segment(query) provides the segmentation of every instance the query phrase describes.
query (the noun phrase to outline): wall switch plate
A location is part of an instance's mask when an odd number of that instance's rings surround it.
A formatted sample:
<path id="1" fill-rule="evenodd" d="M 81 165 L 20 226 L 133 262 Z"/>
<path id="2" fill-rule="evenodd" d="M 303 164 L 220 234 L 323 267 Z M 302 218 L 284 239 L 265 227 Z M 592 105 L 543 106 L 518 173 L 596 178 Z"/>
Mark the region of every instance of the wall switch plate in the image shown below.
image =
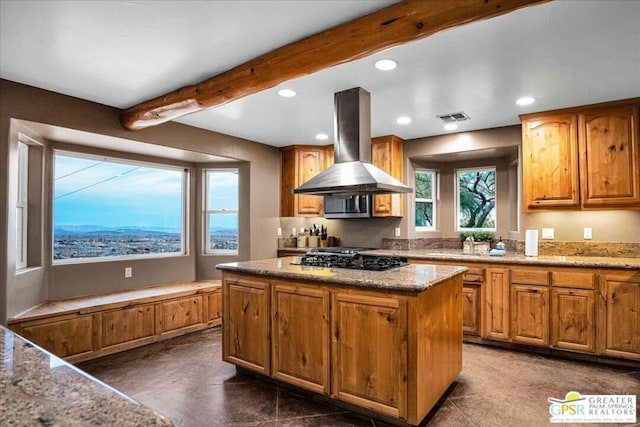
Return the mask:
<path id="1" fill-rule="evenodd" d="M 395 237 L 400 237 L 401 235 L 401 231 L 400 227 L 395 227 Z"/>
<path id="2" fill-rule="evenodd" d="M 592 228 L 590 227 L 585 227 L 584 230 L 584 239 L 587 240 L 591 240 L 592 238 Z"/>
<path id="3" fill-rule="evenodd" d="M 127 278 L 131 278 L 132 276 L 132 267 L 125 267 L 124 272 L 124 277 Z"/>
<path id="4" fill-rule="evenodd" d="M 550 240 L 554 239 L 554 228 L 542 228 L 542 239 L 546 239 Z"/>

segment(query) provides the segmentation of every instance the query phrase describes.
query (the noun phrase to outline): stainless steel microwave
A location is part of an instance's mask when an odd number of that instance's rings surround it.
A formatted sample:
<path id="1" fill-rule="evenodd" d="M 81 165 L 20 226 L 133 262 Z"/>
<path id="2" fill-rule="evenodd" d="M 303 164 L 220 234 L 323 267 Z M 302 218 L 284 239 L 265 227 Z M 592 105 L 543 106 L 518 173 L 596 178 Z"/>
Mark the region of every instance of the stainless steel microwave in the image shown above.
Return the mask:
<path id="1" fill-rule="evenodd" d="M 351 196 L 324 196 L 324 217 L 328 219 L 363 218 L 367 218 L 371 217 L 371 197 L 368 195 L 355 195 Z"/>

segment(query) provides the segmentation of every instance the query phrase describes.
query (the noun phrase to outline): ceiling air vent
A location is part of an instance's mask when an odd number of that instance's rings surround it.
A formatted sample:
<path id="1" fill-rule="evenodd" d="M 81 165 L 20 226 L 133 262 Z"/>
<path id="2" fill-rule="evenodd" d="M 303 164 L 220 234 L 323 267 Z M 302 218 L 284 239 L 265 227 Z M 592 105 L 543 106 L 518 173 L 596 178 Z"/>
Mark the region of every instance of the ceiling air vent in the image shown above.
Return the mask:
<path id="1" fill-rule="evenodd" d="M 470 118 L 466 113 L 462 112 L 455 112 L 457 113 L 452 113 L 440 115 L 435 116 L 445 122 L 457 122 L 469 120 Z"/>

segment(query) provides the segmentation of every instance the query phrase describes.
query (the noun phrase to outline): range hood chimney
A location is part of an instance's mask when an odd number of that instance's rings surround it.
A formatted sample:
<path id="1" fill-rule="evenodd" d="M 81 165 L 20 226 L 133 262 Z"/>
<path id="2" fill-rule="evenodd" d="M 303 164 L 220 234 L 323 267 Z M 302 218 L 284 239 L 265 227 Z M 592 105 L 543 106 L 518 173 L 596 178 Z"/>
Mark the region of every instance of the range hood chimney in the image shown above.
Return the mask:
<path id="1" fill-rule="evenodd" d="M 320 173 L 294 190 L 294 194 L 305 194 L 343 196 L 366 194 L 410 193 L 412 189 L 375 166 L 371 164 L 370 98 L 370 94 L 362 88 L 357 87 L 334 94 L 335 131 L 334 154 L 334 164 L 326 170 Z"/>

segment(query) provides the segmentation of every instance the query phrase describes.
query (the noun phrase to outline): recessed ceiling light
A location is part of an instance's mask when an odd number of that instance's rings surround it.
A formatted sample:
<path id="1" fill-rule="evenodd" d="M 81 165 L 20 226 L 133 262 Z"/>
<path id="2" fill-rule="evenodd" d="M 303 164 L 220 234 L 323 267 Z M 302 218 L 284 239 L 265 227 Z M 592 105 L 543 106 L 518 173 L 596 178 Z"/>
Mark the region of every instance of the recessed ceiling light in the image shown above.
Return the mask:
<path id="1" fill-rule="evenodd" d="M 328 139 L 328 135 L 324 133 L 320 133 L 316 134 L 315 138 L 319 140 L 326 140 Z"/>
<path id="2" fill-rule="evenodd" d="M 458 129 L 458 127 L 457 123 L 453 122 L 452 123 L 448 123 L 444 125 L 444 129 L 449 131 Z"/>
<path id="3" fill-rule="evenodd" d="M 399 124 L 407 124 L 411 123 L 412 119 L 410 117 L 405 116 L 397 118 L 396 122 Z"/>
<path id="4" fill-rule="evenodd" d="M 281 89 L 278 91 L 278 95 L 289 98 L 291 97 L 295 97 L 297 93 L 294 90 L 290 89 Z"/>
<path id="5" fill-rule="evenodd" d="M 382 59 L 375 62 L 375 66 L 378 70 L 387 71 L 395 69 L 397 66 L 397 62 L 391 59 Z"/>
<path id="6" fill-rule="evenodd" d="M 516 103 L 517 105 L 524 106 L 533 104 L 535 102 L 535 98 L 531 97 L 522 97 L 518 99 L 517 98 Z"/>

